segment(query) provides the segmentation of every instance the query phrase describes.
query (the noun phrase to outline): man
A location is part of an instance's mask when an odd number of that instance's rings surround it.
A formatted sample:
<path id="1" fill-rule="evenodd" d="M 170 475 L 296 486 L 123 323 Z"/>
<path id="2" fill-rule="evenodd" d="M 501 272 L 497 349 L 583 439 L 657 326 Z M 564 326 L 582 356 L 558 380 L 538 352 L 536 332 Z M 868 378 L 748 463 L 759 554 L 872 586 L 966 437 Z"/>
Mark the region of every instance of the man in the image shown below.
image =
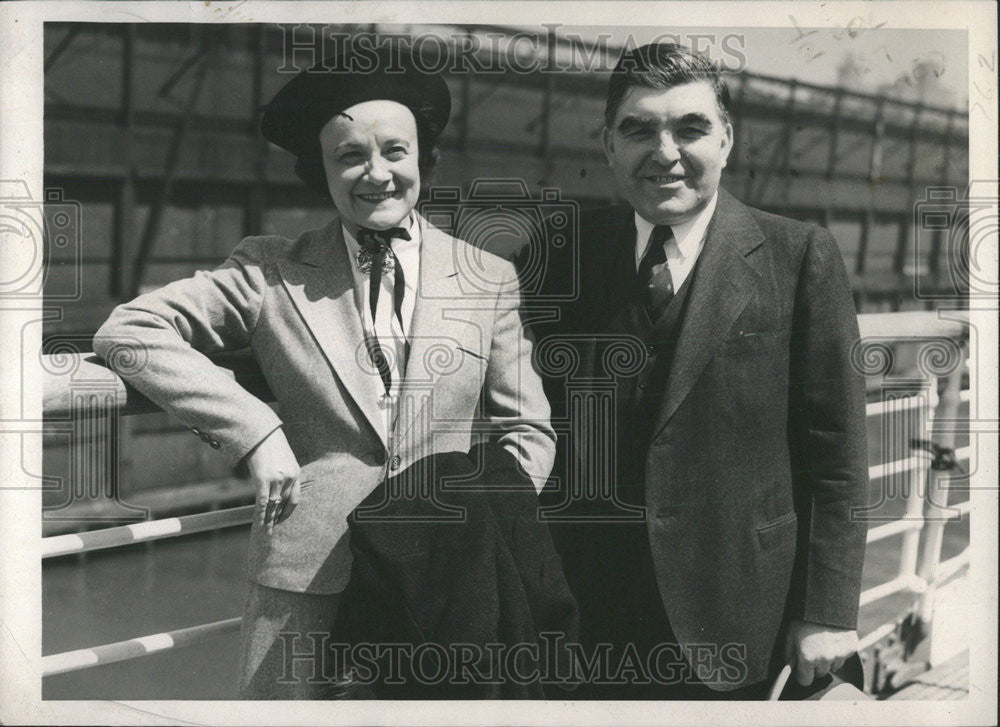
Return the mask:
<path id="1" fill-rule="evenodd" d="M 608 422 L 592 421 L 570 433 L 572 470 L 554 482 L 558 497 L 570 493 L 578 522 L 556 528 L 568 577 L 581 606 L 581 633 L 591 658 L 611 644 L 608 675 L 590 662 L 591 695 L 609 698 L 763 698 L 768 682 L 787 660 L 803 686 L 839 667 L 857 648 L 856 624 L 866 529 L 851 513 L 868 500 L 863 378 L 850 367 L 850 352 L 859 334 L 845 270 L 835 242 L 825 230 L 746 207 L 718 186 L 734 141 L 726 82 L 707 59 L 673 44 L 651 44 L 623 54 L 610 78 L 603 146 L 618 188 L 629 206 L 598 211 L 583 220 L 580 249 L 580 297 L 566 309 L 562 331 L 579 343 L 580 379 L 614 381 L 614 404 Z M 585 473 L 598 471 L 603 457 L 615 462 L 616 487 L 601 503 L 580 495 L 601 490 Z M 601 452 L 596 432 L 610 428 L 612 448 Z M 611 350 L 642 352 L 632 367 Z"/>

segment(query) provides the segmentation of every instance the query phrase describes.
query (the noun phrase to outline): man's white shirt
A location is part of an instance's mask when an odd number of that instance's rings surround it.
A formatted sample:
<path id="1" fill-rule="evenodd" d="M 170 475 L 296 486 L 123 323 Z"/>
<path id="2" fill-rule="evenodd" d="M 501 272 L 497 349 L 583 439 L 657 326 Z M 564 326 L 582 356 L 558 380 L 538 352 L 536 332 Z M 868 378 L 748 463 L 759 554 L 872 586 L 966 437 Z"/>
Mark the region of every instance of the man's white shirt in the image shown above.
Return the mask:
<path id="1" fill-rule="evenodd" d="M 664 243 L 667 264 L 670 271 L 674 291 L 679 290 L 693 268 L 704 246 L 705 234 L 716 207 L 718 196 L 717 191 L 706 206 L 691 219 L 670 226 L 672 234 Z M 646 253 L 655 224 L 644 219 L 636 211 L 635 216 L 636 235 L 635 246 L 635 265 L 637 270 Z"/>

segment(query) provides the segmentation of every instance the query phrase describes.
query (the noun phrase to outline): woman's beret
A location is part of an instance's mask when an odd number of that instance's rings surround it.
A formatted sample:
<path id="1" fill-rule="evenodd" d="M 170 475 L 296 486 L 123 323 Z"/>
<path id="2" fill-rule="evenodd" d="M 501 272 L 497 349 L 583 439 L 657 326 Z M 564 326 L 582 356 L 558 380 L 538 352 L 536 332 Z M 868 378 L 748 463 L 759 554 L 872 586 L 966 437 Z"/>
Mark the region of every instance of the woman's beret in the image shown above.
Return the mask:
<path id="1" fill-rule="evenodd" d="M 372 49 L 346 53 L 301 72 L 285 85 L 262 110 L 261 131 L 267 140 L 299 156 L 315 152 L 320 130 L 336 114 L 358 103 L 373 100 L 391 100 L 421 112 L 430 123 L 434 133 L 439 135 L 447 123 L 451 108 L 450 92 L 441 74 L 424 71 L 409 53 L 399 48 L 397 53 Z"/>

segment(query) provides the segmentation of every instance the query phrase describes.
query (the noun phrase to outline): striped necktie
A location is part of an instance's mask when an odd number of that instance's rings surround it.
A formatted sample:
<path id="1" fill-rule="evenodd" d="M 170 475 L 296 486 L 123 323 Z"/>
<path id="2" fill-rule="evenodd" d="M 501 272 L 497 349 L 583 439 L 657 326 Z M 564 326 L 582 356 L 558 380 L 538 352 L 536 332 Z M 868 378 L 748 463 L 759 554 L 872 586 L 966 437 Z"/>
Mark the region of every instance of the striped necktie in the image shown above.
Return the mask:
<path id="1" fill-rule="evenodd" d="M 666 256 L 666 244 L 673 236 L 669 226 L 657 225 L 652 231 L 647 249 L 640 263 L 637 274 L 640 298 L 651 319 L 655 321 L 674 295 L 673 282 Z"/>

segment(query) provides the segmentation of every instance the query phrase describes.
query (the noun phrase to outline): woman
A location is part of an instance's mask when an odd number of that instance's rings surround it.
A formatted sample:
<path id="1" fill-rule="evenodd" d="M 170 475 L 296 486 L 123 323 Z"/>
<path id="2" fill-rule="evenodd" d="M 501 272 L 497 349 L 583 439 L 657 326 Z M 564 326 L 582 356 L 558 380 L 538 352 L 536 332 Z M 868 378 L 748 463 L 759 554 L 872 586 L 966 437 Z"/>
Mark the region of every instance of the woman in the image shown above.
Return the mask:
<path id="1" fill-rule="evenodd" d="M 310 698 L 322 692 L 326 664 L 296 657 L 294 674 L 283 675 L 288 655 L 323 652 L 308 634 L 328 633 L 349 574 L 350 554 L 345 516 L 387 476 L 432 453 L 469 450 L 474 422 L 480 419 L 540 487 L 553 466 L 554 444 L 547 401 L 531 364 L 531 344 L 521 325 L 513 266 L 435 228 L 414 209 L 421 187 L 436 159 L 434 146 L 450 115 L 450 94 L 442 78 L 422 73 L 410 59 L 380 56 L 373 69 L 371 53 L 364 58 L 368 72 L 350 72 L 351 57 L 304 72 L 289 82 L 263 111 L 262 132 L 267 139 L 297 155 L 296 172 L 311 188 L 331 198 L 335 213 L 328 225 L 291 239 L 269 236 L 245 238 L 219 268 L 168 285 L 117 308 L 95 336 L 94 350 L 111 363 L 115 347 L 141 346 L 148 362 L 140 371 L 121 372 L 129 383 L 184 422 L 233 465 L 246 466 L 258 499 L 249 552 L 249 593 L 244 611 L 239 694 L 244 698 Z M 278 414 L 241 387 L 204 354 L 249 347 L 278 401 Z M 476 271 L 462 267 L 474 258 Z"/>

